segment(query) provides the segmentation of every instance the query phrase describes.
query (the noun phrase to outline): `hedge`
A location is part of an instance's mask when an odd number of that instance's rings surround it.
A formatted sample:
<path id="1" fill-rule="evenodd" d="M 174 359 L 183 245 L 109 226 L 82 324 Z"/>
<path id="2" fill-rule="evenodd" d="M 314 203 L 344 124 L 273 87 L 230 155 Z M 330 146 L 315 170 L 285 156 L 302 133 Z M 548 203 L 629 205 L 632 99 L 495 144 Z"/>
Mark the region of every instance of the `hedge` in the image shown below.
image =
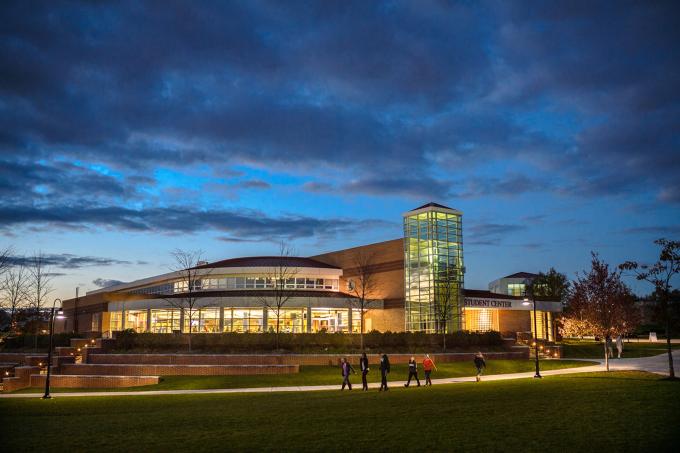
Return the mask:
<path id="1" fill-rule="evenodd" d="M 196 333 L 191 336 L 192 351 L 202 352 L 231 353 L 270 351 L 275 349 L 276 335 L 272 333 L 240 333 L 200 334 Z M 281 333 L 279 337 L 280 351 L 301 353 L 310 352 L 356 352 L 360 350 L 360 334 L 351 334 L 318 332 L 294 334 Z M 403 352 L 438 351 L 442 350 L 442 336 L 435 334 L 400 332 L 372 332 L 364 334 L 364 345 L 368 351 Z M 129 330 L 117 334 L 114 349 L 122 351 L 185 351 L 188 347 L 188 334 L 167 334 L 139 333 Z M 447 350 L 469 350 L 481 347 L 500 347 L 503 343 L 500 333 L 495 331 L 481 333 L 463 331 L 447 334 L 446 340 Z"/>

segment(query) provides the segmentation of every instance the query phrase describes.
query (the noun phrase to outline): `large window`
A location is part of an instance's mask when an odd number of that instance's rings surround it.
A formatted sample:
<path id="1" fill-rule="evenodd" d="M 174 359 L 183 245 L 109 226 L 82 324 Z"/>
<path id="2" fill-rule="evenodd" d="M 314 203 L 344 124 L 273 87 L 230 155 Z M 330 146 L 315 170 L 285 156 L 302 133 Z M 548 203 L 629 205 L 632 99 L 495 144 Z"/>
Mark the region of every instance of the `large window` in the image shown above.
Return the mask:
<path id="1" fill-rule="evenodd" d="M 263 332 L 263 308 L 249 309 L 235 309 L 225 309 L 225 330 L 230 327 L 232 332 Z M 227 316 L 228 312 L 230 312 L 231 317 L 228 321 Z"/>
<path id="2" fill-rule="evenodd" d="M 151 332 L 156 333 L 172 333 L 180 330 L 180 309 L 155 309 L 151 311 Z"/>
<path id="3" fill-rule="evenodd" d="M 317 309 L 313 308 L 311 311 L 311 324 L 312 332 L 317 332 L 323 330 L 331 333 L 340 332 L 348 332 L 349 326 L 349 320 L 348 309 Z M 358 316 L 358 312 L 356 310 L 353 316 Z"/>
<path id="4" fill-rule="evenodd" d="M 525 292 L 526 286 L 524 283 L 520 283 L 516 284 L 514 283 L 510 283 L 506 286 L 508 286 L 508 292 L 507 290 L 508 295 L 517 296 L 521 296 L 525 295 Z"/>
<path id="5" fill-rule="evenodd" d="M 413 331 L 436 332 L 439 324 L 437 317 L 437 304 L 441 304 L 441 294 L 450 294 L 449 304 L 453 312 L 447 330 L 452 331 L 458 328 L 457 317 L 461 304 L 460 290 L 463 286 L 463 254 L 461 224 L 461 216 L 456 213 L 428 211 L 404 217 L 405 287 L 405 308 L 406 330 Z"/>
<path id="6" fill-rule="evenodd" d="M 112 331 L 121 331 L 122 329 L 122 312 L 118 311 L 116 312 L 110 312 L 109 330 Z"/>
<path id="7" fill-rule="evenodd" d="M 131 329 L 137 332 L 145 332 L 147 329 L 147 310 L 131 310 L 125 312 L 125 329 Z"/>
<path id="8" fill-rule="evenodd" d="M 289 333 L 299 333 L 306 332 L 306 309 L 285 309 L 283 307 L 280 311 L 279 326 L 279 331 Z M 270 332 L 275 332 L 277 320 L 276 311 L 270 309 L 268 312 L 267 330 Z"/>
<path id="9" fill-rule="evenodd" d="M 464 316 L 465 318 L 465 329 L 474 332 L 483 332 L 492 330 L 499 331 L 498 310 L 490 309 L 474 309 L 466 308 Z"/>
<path id="10" fill-rule="evenodd" d="M 199 309 L 197 308 L 191 311 L 191 320 L 189 314 L 189 310 L 185 308 L 184 313 L 184 323 L 183 332 L 189 332 L 189 325 L 191 325 L 191 331 L 197 333 L 208 333 L 219 332 L 219 326 L 220 308 L 203 308 Z"/>

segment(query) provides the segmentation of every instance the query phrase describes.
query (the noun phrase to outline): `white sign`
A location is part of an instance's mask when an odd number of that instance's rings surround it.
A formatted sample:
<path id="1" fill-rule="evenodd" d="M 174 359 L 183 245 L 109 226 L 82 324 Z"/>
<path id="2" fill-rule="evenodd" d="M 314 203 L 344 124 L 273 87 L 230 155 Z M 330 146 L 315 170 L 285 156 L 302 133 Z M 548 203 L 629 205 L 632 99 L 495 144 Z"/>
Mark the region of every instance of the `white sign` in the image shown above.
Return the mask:
<path id="1" fill-rule="evenodd" d="M 650 332 L 649 335 L 649 341 L 652 342 L 656 342 L 658 341 L 656 332 Z"/>

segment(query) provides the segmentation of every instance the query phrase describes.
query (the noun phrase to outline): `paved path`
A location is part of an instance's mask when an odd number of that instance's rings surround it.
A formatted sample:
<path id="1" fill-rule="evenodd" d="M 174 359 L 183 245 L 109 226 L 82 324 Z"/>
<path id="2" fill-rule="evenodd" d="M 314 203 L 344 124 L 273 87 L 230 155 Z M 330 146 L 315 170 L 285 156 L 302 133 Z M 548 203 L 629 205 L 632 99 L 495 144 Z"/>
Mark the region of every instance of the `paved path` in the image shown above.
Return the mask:
<path id="1" fill-rule="evenodd" d="M 53 397 L 114 396 L 184 395 L 203 394 L 259 393 L 284 392 L 339 391 L 340 384 L 334 385 L 300 386 L 244 388 L 223 389 L 131 391 L 52 393 Z M 652 357 L 610 360 L 610 370 L 614 371 L 633 370 L 645 371 L 668 376 L 668 363 L 667 354 L 663 354 Z M 585 361 L 600 362 L 596 365 L 543 371 L 541 376 L 550 376 L 580 373 L 599 372 L 604 371 L 604 362 L 593 359 L 582 359 Z M 535 372 L 529 372 L 489 375 L 483 376 L 483 381 L 493 381 L 532 378 Z M 434 385 L 474 382 L 475 376 L 438 379 L 432 379 Z M 1 394 L 0 398 L 38 398 L 43 395 L 39 393 L 14 393 L 10 394 Z M 676 370 L 680 364 L 680 350 L 674 350 L 673 355 Z M 401 388 L 407 381 L 389 381 L 390 388 Z M 369 383 L 369 389 L 379 389 L 379 383 Z M 361 384 L 354 384 L 354 392 L 361 390 Z"/>

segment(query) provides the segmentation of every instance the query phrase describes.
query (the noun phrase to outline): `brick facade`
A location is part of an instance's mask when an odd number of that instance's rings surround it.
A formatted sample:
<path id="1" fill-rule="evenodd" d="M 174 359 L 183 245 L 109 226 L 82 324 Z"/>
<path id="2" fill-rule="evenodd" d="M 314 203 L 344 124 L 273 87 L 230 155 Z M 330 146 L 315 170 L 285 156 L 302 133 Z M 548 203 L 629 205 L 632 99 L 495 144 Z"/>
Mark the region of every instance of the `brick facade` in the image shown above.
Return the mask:
<path id="1" fill-rule="evenodd" d="M 50 378 L 50 387 L 61 388 L 120 388 L 151 385 L 157 385 L 159 381 L 159 376 L 110 376 L 88 375 L 52 375 Z M 30 387 L 40 387 L 45 385 L 46 375 L 35 374 L 30 377 Z"/>
<path id="2" fill-rule="evenodd" d="M 61 367 L 61 375 L 106 375 L 129 376 L 203 376 L 234 375 L 287 374 L 299 372 L 299 365 L 169 365 L 147 364 L 66 364 Z"/>

